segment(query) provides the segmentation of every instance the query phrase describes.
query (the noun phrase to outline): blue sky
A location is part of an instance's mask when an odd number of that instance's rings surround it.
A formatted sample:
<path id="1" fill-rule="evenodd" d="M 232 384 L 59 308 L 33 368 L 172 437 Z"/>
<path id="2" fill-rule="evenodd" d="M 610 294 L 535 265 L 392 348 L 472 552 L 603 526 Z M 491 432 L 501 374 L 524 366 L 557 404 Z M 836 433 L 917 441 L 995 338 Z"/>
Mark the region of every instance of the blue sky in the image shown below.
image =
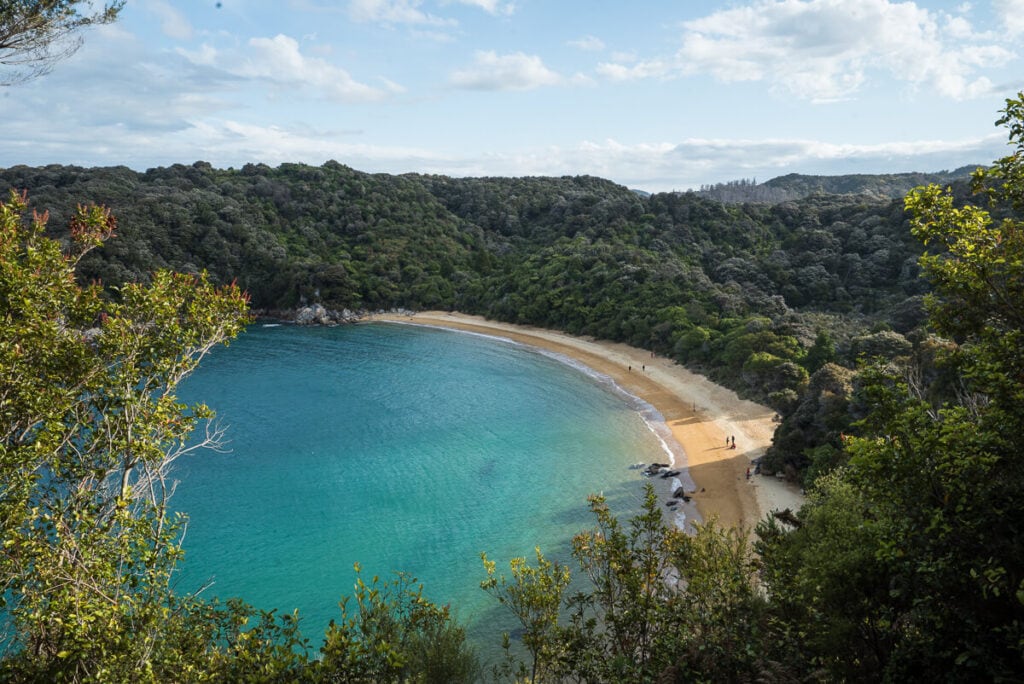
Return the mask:
<path id="1" fill-rule="evenodd" d="M 218 167 L 239 167 L 247 162 L 320 164 L 329 159 L 369 172 L 424 172 L 459 176 L 596 175 L 646 191 L 680 190 L 740 178 L 767 179 L 790 172 L 831 174 L 930 171 L 989 161 L 1006 153 L 1006 134 L 992 125 L 1005 101 L 1024 86 L 1024 0 L 965 3 L 870 0 L 613 1 L 603 0 L 129 0 L 119 22 L 87 31 L 83 48 L 44 78 L 0 89 L 0 167 L 60 163 L 90 166 L 125 165 L 138 169 L 204 160 Z"/>

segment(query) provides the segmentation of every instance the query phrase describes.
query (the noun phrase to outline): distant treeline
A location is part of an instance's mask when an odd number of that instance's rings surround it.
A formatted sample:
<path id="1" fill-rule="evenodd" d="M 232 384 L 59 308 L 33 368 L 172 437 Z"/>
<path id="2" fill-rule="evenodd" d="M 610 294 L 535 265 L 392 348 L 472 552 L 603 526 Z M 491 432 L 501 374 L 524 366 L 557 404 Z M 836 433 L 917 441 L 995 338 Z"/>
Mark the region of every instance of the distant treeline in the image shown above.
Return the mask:
<path id="1" fill-rule="evenodd" d="M 818 195 L 772 204 L 725 204 L 691 192 L 642 195 L 595 177 L 458 179 L 441 176 L 366 174 L 332 161 L 318 167 L 296 164 L 220 170 L 199 162 L 138 172 L 126 168 L 16 167 L 0 171 L 0 185 L 27 190 L 33 207 L 51 212 L 50 226 L 58 232 L 77 203 L 94 202 L 110 206 L 118 220 L 117 236 L 81 262 L 80 276 L 113 285 L 146 278 L 158 266 L 184 272 L 207 271 L 215 282 L 237 282 L 250 293 L 255 309 L 280 310 L 318 301 L 329 308 L 456 309 L 505 321 L 543 326 L 646 347 L 697 369 L 744 394 L 770 403 L 787 417 L 807 399 L 813 373 L 832 360 L 851 368 L 864 352 L 902 353 L 923 321 L 922 295 L 928 290 L 916 264 L 923 247 L 910 234 L 901 201 L 854 195 Z M 810 450 L 835 441 L 849 420 L 832 419 L 829 428 L 817 417 L 772 453 L 776 466 L 805 471 Z"/>
<path id="2" fill-rule="evenodd" d="M 696 193 L 703 197 L 725 203 L 776 203 L 801 199 L 816 194 L 862 195 L 874 200 L 900 199 L 915 187 L 932 184 L 945 186 L 955 182 L 968 179 L 977 166 L 969 165 L 952 170 L 933 173 L 859 174 L 829 176 L 790 174 L 774 178 L 759 185 L 755 179 L 742 179 L 721 183 L 702 185 Z"/>

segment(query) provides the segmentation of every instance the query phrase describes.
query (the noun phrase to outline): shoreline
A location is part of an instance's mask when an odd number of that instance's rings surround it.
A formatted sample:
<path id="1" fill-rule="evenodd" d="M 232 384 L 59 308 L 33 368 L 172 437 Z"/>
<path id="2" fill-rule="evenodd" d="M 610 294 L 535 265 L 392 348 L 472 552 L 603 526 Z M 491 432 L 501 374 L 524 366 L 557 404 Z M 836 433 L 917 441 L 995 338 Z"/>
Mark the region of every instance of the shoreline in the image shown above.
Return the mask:
<path id="1" fill-rule="evenodd" d="M 751 530 L 769 511 L 787 508 L 798 509 L 803 499 L 796 487 L 772 477 L 745 475 L 751 460 L 760 456 L 770 444 L 775 427 L 773 409 L 739 398 L 736 394 L 677 364 L 673 361 L 621 343 L 598 341 L 534 327 L 502 323 L 464 314 L 437 311 L 433 312 L 372 314 L 361 320 L 418 324 L 501 337 L 566 356 L 610 378 L 624 390 L 653 406 L 661 415 L 672 437 L 685 454 L 685 467 L 697 488 L 692 500 L 703 520 L 717 519 L 719 524 Z M 728 436 L 735 436 L 736 449 L 728 449 L 724 443 Z"/>

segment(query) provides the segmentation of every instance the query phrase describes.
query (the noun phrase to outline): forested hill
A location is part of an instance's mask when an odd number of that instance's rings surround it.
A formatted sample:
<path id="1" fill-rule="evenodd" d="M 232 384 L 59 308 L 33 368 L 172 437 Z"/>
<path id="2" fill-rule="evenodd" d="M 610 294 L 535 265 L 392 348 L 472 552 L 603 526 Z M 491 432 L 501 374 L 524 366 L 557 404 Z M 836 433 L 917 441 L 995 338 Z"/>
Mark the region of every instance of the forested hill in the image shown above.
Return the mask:
<path id="1" fill-rule="evenodd" d="M 914 187 L 931 184 L 944 186 L 968 180 L 978 165 L 967 165 L 954 170 L 929 173 L 863 174 L 824 176 L 820 175 L 788 174 L 759 184 L 754 179 L 742 179 L 728 182 L 702 186 L 698 192 L 703 197 L 729 203 L 757 202 L 762 203 L 775 203 L 799 199 L 815 194 L 863 195 L 868 200 L 898 199 L 904 197 Z"/>
<path id="2" fill-rule="evenodd" d="M 852 362 L 863 350 L 900 351 L 910 344 L 905 337 L 923 321 L 922 296 L 926 288 L 916 264 L 923 247 L 911 237 L 901 201 L 821 194 L 778 204 L 723 204 L 689 192 L 640 196 L 625 187 L 595 177 L 455 179 L 441 176 L 366 174 L 331 161 L 319 167 L 291 164 L 220 170 L 199 162 L 138 172 L 126 168 L 16 167 L 0 171 L 0 186 L 28 190 L 32 208 L 51 211 L 51 228 L 58 232 L 78 203 L 94 202 L 110 206 L 118 220 L 117 236 L 81 262 L 81 276 L 113 285 L 142 278 L 161 266 L 184 272 L 208 271 L 216 282 L 236 281 L 251 294 L 256 309 L 287 309 L 315 301 L 335 309 L 426 308 L 452 309 L 626 342 L 668 355 L 788 414 L 805 396 L 811 374 L 827 361 Z M 791 455 L 798 462 L 806 444 L 794 444 Z"/>

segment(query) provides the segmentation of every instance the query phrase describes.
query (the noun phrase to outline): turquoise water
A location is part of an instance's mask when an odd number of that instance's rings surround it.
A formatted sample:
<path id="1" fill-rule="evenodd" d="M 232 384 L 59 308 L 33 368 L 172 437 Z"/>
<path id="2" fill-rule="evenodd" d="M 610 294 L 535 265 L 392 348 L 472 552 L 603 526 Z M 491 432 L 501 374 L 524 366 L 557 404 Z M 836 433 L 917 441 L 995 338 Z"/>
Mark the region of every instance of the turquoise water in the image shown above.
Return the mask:
<path id="1" fill-rule="evenodd" d="M 328 621 L 338 615 L 337 600 L 352 591 L 355 561 L 363 566 L 364 579 L 401 570 L 420 578 L 431 601 L 453 604 L 478 640 L 499 644 L 501 631 L 515 628 L 499 605 L 478 588 L 484 575 L 479 555 L 483 550 L 502 567 L 514 556 L 532 556 L 536 544 L 547 554 L 571 563 L 568 550 L 572 535 L 592 524 L 585 497 L 602 491 L 618 513 L 635 511 L 642 488 L 642 476 L 628 464 L 666 459 L 664 447 L 632 405 L 607 382 L 528 347 L 486 337 L 408 325 L 374 324 L 336 328 L 252 327 L 228 348 L 216 351 L 182 387 L 181 398 L 208 403 L 226 428 L 231 453 L 200 452 L 177 463 L 174 507 L 190 516 L 178 590 L 193 590 L 212 577 L 207 596 L 239 596 L 259 608 L 301 611 L 303 632 L 317 644 Z"/>

